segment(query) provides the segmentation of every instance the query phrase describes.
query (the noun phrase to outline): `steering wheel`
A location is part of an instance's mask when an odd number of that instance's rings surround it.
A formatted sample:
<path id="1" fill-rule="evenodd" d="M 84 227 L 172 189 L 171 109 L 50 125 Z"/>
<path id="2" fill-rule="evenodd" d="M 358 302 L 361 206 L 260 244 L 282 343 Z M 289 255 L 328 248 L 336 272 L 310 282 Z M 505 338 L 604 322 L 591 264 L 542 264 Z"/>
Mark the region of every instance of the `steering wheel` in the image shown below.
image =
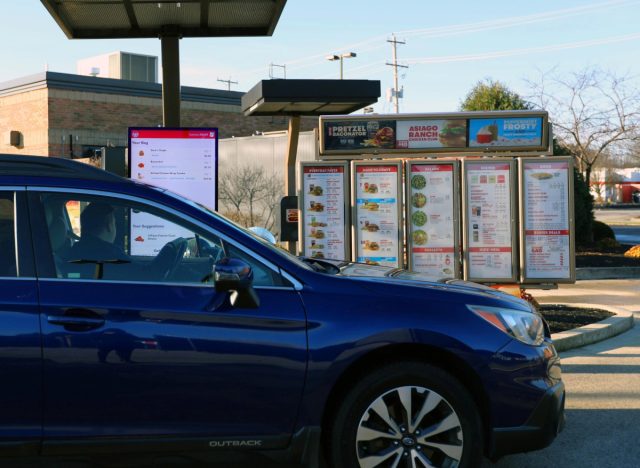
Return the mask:
<path id="1" fill-rule="evenodd" d="M 158 254 L 154 263 L 153 267 L 158 269 L 161 273 L 161 278 L 165 280 L 171 278 L 176 271 L 187 249 L 188 243 L 186 239 L 180 237 L 171 241 L 164 245 Z"/>

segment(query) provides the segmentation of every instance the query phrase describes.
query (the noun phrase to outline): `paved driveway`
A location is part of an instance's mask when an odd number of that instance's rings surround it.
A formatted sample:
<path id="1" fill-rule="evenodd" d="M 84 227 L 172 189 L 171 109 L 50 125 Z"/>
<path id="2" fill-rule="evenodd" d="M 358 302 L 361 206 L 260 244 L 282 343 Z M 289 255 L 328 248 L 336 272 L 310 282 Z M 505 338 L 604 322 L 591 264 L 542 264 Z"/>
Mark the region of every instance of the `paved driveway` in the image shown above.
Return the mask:
<path id="1" fill-rule="evenodd" d="M 541 292 L 531 291 L 541 303 L 576 302 L 613 305 L 635 313 L 637 325 L 627 332 L 604 342 L 562 353 L 563 376 L 567 389 L 567 424 L 565 429 L 551 446 L 541 451 L 506 457 L 493 465 L 486 460 L 481 468 L 543 468 L 552 467 L 573 468 L 635 467 L 640 466 L 640 325 L 637 321 L 640 316 L 640 280 L 608 280 L 604 281 L 583 281 L 573 285 L 562 286 L 558 291 Z"/>

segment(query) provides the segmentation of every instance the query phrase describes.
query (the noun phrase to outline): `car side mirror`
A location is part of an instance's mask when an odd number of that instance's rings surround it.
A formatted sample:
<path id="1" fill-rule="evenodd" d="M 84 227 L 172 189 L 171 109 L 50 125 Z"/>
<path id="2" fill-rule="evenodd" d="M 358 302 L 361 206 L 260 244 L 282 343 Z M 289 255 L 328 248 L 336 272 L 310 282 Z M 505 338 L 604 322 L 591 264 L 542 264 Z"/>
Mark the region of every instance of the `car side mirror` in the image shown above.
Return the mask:
<path id="1" fill-rule="evenodd" d="M 240 259 L 225 257 L 214 265 L 214 278 L 216 291 L 221 292 L 230 292 L 230 301 L 232 306 L 240 308 L 258 308 L 260 304 L 260 300 L 252 286 L 253 278 L 253 273 L 249 264 Z"/>

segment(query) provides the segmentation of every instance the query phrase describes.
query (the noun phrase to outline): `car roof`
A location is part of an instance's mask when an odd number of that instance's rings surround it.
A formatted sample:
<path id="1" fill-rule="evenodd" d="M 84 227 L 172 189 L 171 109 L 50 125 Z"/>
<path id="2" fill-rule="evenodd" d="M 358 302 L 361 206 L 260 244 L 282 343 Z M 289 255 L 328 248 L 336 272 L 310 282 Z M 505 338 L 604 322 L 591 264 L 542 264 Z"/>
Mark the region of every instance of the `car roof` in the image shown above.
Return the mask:
<path id="1" fill-rule="evenodd" d="M 117 182 L 122 182 L 128 180 L 121 177 L 90 165 L 71 160 L 53 157 L 32 156 L 0 154 L 0 176 L 42 177 L 46 177 L 92 181 Z"/>

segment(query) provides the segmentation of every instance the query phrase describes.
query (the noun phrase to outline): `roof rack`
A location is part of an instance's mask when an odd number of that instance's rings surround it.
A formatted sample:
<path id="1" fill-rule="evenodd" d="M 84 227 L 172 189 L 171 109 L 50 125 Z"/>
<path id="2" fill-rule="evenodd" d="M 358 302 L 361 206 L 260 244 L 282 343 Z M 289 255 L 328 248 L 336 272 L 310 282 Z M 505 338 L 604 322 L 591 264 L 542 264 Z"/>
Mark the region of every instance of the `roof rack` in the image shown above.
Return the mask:
<path id="1" fill-rule="evenodd" d="M 69 178 L 110 182 L 120 182 L 124 180 L 119 176 L 86 164 L 71 160 L 54 157 L 31 156 L 0 154 L 0 176 L 14 176 L 47 177 Z"/>

